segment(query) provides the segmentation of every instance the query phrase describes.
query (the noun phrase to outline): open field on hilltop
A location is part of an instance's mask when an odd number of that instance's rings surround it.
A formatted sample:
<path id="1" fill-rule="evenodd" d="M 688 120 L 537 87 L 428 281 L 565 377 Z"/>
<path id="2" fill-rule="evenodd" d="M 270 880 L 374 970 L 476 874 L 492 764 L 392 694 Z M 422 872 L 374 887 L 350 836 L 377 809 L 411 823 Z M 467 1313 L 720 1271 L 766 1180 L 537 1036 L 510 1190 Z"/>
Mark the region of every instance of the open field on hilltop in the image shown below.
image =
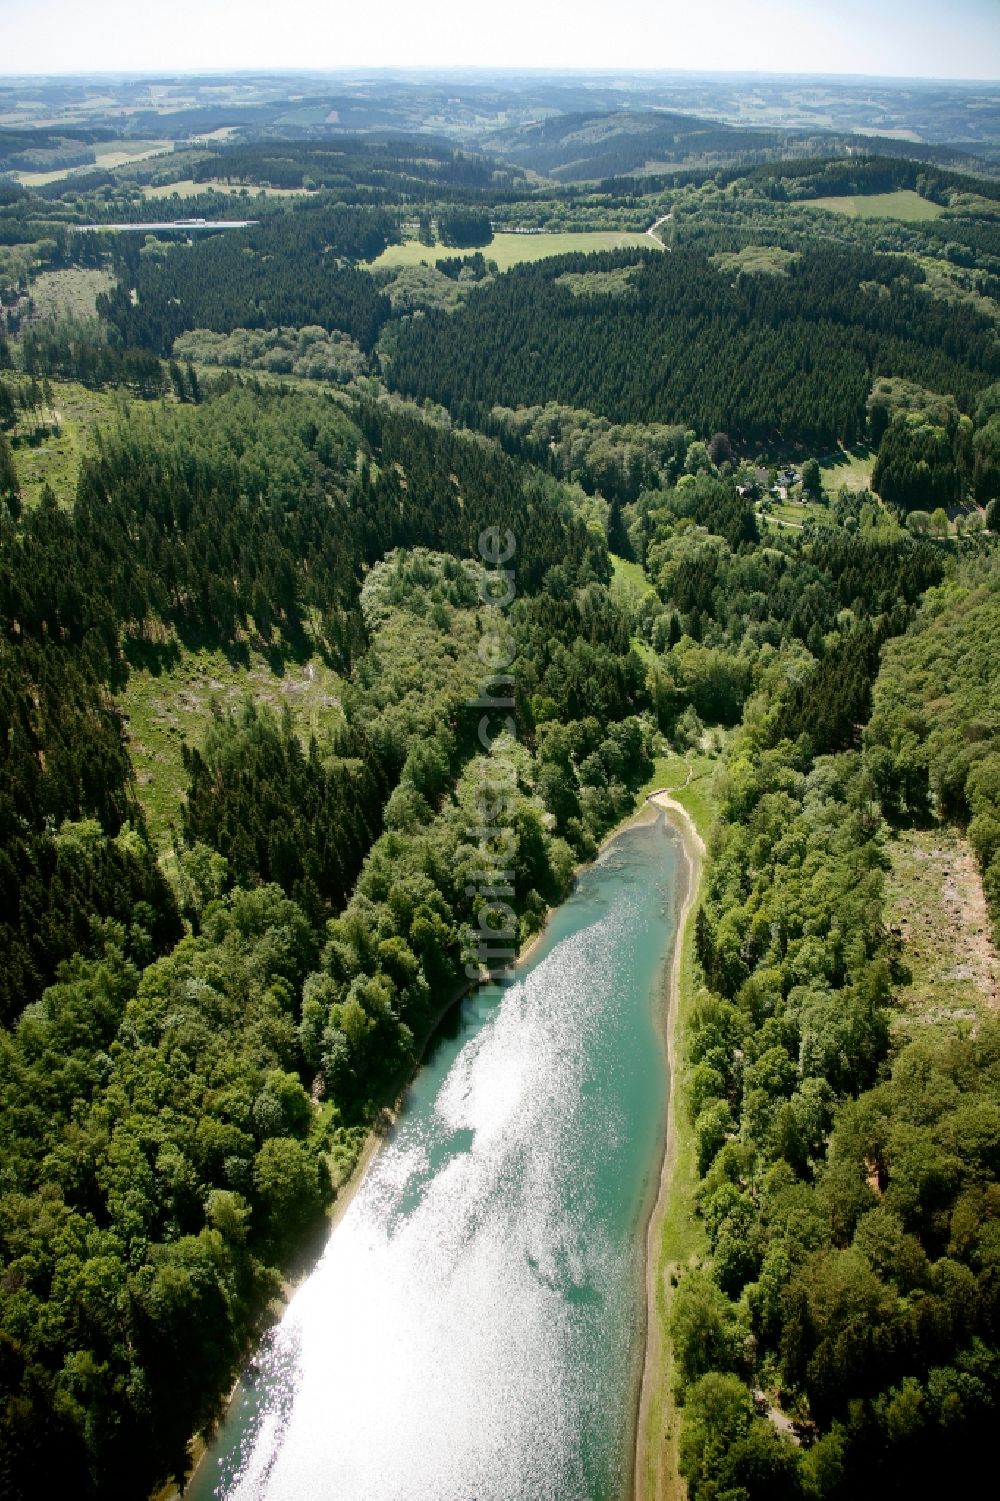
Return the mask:
<path id="1" fill-rule="evenodd" d="M 174 142 L 162 139 L 130 142 L 116 141 L 96 144 L 94 148 L 96 160 L 94 164 L 43 172 L 17 172 L 13 174 L 24 187 L 37 188 L 69 178 L 78 173 L 101 169 L 108 170 L 132 164 L 172 150 Z"/>
<path id="2" fill-rule="evenodd" d="M 140 161 L 173 150 L 174 142 L 170 138 L 157 140 L 126 142 L 114 142 L 104 145 L 99 143 L 95 147 L 97 165 L 108 170 Z"/>
<path id="3" fill-rule="evenodd" d="M 865 126 L 853 126 L 853 133 L 858 135 L 880 137 L 890 140 L 906 141 L 916 144 L 921 143 L 921 137 L 916 130 L 906 127 L 890 128 L 871 125 Z"/>
<path id="4" fill-rule="evenodd" d="M 273 662 L 256 652 L 249 652 L 244 663 L 217 649 L 188 650 L 178 646 L 174 663 L 159 670 L 134 666 L 118 702 L 126 718 L 129 750 L 136 776 L 136 787 L 155 847 L 162 853 L 170 849 L 172 828 L 178 828 L 187 781 L 182 761 L 182 744 L 198 745 L 202 740 L 213 702 L 230 711 L 248 697 L 280 711 L 287 705 L 302 741 L 314 733 L 318 737 L 342 722 L 340 678 L 316 656 L 302 662 Z"/>
<path id="5" fill-rule="evenodd" d="M 198 134 L 192 137 L 192 141 L 197 142 L 227 140 L 231 138 L 236 131 L 237 127 L 230 125 L 225 126 L 221 126 L 213 130 Z"/>
<path id="6" fill-rule="evenodd" d="M 11 175 L 24 187 L 31 189 L 39 189 L 68 178 L 75 172 L 96 170 L 95 165 L 91 164 L 84 167 L 62 168 L 46 172 L 37 172 L 17 171 Z"/>
<path id="7" fill-rule="evenodd" d="M 313 190 L 262 186 L 254 184 L 229 184 L 220 180 L 197 182 L 192 179 L 182 179 L 177 182 L 153 186 L 145 185 L 141 190 L 145 198 L 157 200 L 175 195 L 181 198 L 189 198 L 212 192 L 227 195 L 239 194 L 245 190 L 250 199 L 262 194 L 269 197 L 282 197 L 293 198 L 310 196 Z"/>
<path id="8" fill-rule="evenodd" d="M 644 234 L 622 231 L 569 231 L 537 234 L 497 233 L 490 245 L 481 248 L 485 257 L 496 262 L 500 270 L 504 271 L 521 262 L 533 261 L 574 252 L 604 251 L 617 249 L 654 248 L 654 241 Z M 376 267 L 414 266 L 424 262 L 432 267 L 438 259 L 474 254 L 474 250 L 460 250 L 441 245 L 427 246 L 415 239 L 388 247 L 371 264 Z"/>
<path id="9" fill-rule="evenodd" d="M 892 218 L 913 222 L 927 221 L 940 217 L 944 211 L 941 206 L 926 199 L 910 189 L 900 189 L 888 193 L 865 195 L 855 195 L 820 197 L 801 201 L 808 207 L 820 208 L 841 213 L 857 218 Z"/>

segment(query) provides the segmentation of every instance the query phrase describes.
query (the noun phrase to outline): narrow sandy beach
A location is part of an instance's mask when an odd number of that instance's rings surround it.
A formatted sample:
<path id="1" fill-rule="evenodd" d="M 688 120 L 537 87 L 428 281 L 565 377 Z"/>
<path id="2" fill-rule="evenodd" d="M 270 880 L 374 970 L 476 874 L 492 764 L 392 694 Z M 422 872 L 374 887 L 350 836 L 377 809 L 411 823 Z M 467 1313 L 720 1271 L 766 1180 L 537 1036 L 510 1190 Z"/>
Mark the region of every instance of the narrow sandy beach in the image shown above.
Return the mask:
<path id="1" fill-rule="evenodd" d="M 648 1224 L 646 1246 L 646 1336 L 637 1425 L 633 1488 L 635 1501 L 661 1501 L 663 1466 L 651 1463 L 651 1449 L 663 1436 L 650 1430 L 653 1393 L 665 1379 L 665 1355 L 663 1335 L 658 1312 L 657 1254 L 674 1168 L 676 1153 L 676 1025 L 684 937 L 689 916 L 699 893 L 705 846 L 687 810 L 665 790 L 651 793 L 649 801 L 664 809 L 680 835 L 687 866 L 687 880 L 672 955 L 666 1010 L 661 1017 L 670 1083 L 663 1157 L 656 1200 Z"/>

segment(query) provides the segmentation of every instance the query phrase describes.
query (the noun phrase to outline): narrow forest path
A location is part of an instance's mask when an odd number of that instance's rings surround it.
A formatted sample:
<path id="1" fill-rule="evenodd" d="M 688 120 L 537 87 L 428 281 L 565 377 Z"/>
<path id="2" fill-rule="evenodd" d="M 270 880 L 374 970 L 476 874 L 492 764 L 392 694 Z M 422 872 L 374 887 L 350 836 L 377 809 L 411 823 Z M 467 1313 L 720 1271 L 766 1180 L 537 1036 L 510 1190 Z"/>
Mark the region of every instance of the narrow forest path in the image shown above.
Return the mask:
<path id="1" fill-rule="evenodd" d="M 803 530 L 803 523 L 790 521 L 772 514 L 767 514 L 758 509 L 755 513 L 759 519 L 772 521 L 777 525 L 792 529 Z"/>
<path id="2" fill-rule="evenodd" d="M 664 242 L 656 233 L 659 226 L 671 220 L 673 216 L 671 210 L 658 218 L 654 222 L 645 232 L 660 248 L 669 251 L 671 247 Z"/>

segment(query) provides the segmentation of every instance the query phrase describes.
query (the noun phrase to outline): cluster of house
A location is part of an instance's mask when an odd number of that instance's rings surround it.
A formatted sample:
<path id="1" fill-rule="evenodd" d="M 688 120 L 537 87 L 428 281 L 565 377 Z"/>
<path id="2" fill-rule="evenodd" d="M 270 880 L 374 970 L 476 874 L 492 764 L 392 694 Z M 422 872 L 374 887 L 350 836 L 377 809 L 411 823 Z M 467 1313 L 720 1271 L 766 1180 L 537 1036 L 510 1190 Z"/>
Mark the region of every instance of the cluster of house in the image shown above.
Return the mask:
<path id="1" fill-rule="evenodd" d="M 794 467 L 788 466 L 778 471 L 773 481 L 767 468 L 758 466 L 754 469 L 737 484 L 737 492 L 742 496 L 756 499 L 768 493 L 777 498 L 787 500 L 790 490 L 801 482 L 801 475 Z"/>

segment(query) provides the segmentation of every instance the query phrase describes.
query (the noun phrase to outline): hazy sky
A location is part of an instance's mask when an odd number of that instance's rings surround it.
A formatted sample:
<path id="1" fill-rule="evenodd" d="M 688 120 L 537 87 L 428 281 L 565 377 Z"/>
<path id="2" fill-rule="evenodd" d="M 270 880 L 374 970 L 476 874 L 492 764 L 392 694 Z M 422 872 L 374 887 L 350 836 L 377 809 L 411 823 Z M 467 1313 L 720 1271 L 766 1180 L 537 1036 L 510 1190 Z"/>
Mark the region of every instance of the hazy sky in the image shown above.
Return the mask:
<path id="1" fill-rule="evenodd" d="M 506 67 L 631 68 L 845 73 L 1000 79 L 1000 0 L 555 0 L 476 0 L 466 4 L 433 0 L 166 0 L 0 0 L 0 72 L 147 71 L 262 68 L 486 65 Z"/>

